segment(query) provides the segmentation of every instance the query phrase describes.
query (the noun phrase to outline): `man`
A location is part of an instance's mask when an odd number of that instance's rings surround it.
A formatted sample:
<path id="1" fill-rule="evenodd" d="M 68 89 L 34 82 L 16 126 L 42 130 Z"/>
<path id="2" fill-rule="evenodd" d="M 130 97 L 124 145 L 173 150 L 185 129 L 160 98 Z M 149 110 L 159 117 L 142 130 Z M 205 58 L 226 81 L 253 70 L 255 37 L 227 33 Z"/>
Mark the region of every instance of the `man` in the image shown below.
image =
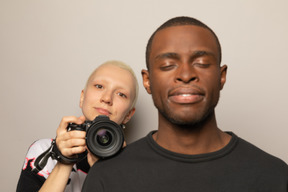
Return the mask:
<path id="1" fill-rule="evenodd" d="M 224 132 L 218 128 L 215 115 L 215 107 L 219 99 L 220 91 L 224 86 L 226 79 L 227 66 L 221 66 L 221 46 L 215 33 L 207 26 L 198 20 L 187 17 L 178 17 L 169 20 L 157 29 L 148 42 L 146 53 L 147 70 L 142 70 L 143 84 L 148 93 L 152 95 L 154 104 L 158 110 L 159 123 L 158 130 L 150 133 L 145 137 L 126 147 L 120 155 L 112 159 L 95 163 L 88 175 L 83 187 L 83 191 L 111 192 L 116 191 L 150 191 L 166 191 L 195 191 L 207 192 L 222 191 L 226 192 L 260 191 L 287 192 L 288 178 L 288 166 L 283 161 L 266 153 L 249 143 L 238 137 L 233 132 Z"/>

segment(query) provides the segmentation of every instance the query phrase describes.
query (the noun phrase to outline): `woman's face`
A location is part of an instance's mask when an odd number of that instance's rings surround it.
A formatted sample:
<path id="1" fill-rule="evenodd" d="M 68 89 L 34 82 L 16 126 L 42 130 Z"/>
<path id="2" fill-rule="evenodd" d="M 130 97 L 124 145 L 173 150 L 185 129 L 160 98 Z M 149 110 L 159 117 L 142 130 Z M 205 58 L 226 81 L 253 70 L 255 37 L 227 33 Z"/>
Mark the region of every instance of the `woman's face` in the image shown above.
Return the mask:
<path id="1" fill-rule="evenodd" d="M 96 116 L 100 115 L 104 115 L 109 116 L 110 120 L 111 120 L 119 124 L 123 123 L 124 124 L 128 122 L 135 112 L 135 108 L 132 108 L 132 104 L 135 98 L 135 80 L 130 72 L 117 66 L 111 65 L 105 65 L 99 67 L 94 73 L 88 81 L 85 89 L 81 92 L 80 107 L 86 119 L 91 121 L 95 119 Z"/>

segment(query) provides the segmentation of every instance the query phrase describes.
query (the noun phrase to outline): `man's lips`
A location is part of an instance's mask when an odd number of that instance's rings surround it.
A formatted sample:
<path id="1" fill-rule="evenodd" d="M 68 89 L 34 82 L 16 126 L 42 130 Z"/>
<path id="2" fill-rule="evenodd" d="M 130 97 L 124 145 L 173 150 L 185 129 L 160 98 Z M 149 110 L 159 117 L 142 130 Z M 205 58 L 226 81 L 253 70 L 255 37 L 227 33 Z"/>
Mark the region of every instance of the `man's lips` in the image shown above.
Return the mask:
<path id="1" fill-rule="evenodd" d="M 178 88 L 172 89 L 168 94 L 169 100 L 175 103 L 184 104 L 191 104 L 196 103 L 200 101 L 204 98 L 204 93 L 202 90 L 188 87 L 180 87 Z"/>
<path id="2" fill-rule="evenodd" d="M 108 116 L 112 113 L 107 110 L 108 109 L 101 108 L 95 108 L 101 115 L 105 115 Z"/>

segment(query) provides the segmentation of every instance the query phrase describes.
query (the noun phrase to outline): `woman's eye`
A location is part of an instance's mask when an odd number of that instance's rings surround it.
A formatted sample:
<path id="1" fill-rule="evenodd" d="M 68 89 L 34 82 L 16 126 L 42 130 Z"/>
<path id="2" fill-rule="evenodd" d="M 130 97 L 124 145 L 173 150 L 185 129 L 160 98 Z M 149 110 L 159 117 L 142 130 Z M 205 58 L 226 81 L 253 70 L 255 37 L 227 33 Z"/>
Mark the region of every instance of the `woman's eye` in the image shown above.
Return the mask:
<path id="1" fill-rule="evenodd" d="M 118 94 L 120 97 L 127 98 L 127 96 L 123 93 L 119 92 Z"/>
<path id="2" fill-rule="evenodd" d="M 103 86 L 99 84 L 96 84 L 95 87 L 99 89 L 103 88 Z"/>

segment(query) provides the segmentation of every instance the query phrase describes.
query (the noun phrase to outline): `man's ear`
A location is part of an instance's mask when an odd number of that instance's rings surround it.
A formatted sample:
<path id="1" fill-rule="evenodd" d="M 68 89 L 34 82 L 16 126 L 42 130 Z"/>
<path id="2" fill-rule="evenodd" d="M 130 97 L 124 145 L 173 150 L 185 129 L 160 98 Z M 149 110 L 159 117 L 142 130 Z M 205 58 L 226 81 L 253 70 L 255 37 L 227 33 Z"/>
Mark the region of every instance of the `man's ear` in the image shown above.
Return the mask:
<path id="1" fill-rule="evenodd" d="M 228 69 L 227 65 L 223 65 L 220 70 L 221 70 L 221 75 L 220 73 L 221 77 L 220 81 L 221 85 L 221 90 L 222 90 L 226 81 L 227 69 Z"/>
<path id="2" fill-rule="evenodd" d="M 81 109 L 82 109 L 84 98 L 84 90 L 81 91 L 81 92 L 79 105 Z"/>
<path id="3" fill-rule="evenodd" d="M 136 110 L 134 106 L 128 113 L 125 117 L 122 123 L 122 124 L 126 124 L 133 116 Z"/>
<path id="4" fill-rule="evenodd" d="M 145 88 L 147 92 L 147 93 L 151 94 L 150 83 L 149 75 L 149 71 L 148 70 L 144 70 L 144 68 L 141 72 L 143 81 L 143 85 Z"/>

